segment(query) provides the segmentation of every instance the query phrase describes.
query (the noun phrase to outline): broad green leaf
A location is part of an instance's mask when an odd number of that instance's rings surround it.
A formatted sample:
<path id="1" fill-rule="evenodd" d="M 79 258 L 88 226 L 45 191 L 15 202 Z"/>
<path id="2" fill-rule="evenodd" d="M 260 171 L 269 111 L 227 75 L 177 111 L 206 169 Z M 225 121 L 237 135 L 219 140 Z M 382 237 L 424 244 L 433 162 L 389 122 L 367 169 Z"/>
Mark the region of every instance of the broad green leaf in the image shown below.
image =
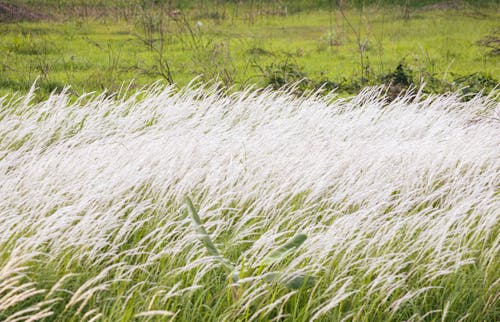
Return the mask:
<path id="1" fill-rule="evenodd" d="M 238 282 L 240 278 L 240 272 L 236 270 L 234 270 L 231 275 L 232 282 Z"/>
<path id="2" fill-rule="evenodd" d="M 309 288 L 315 285 L 315 280 L 313 276 L 308 275 L 300 273 L 296 273 L 298 274 L 293 274 L 288 278 L 284 281 L 286 286 L 290 289 L 298 289 L 302 287 Z"/>
<path id="3" fill-rule="evenodd" d="M 276 272 L 271 272 L 273 273 L 268 273 L 264 275 L 264 280 L 269 283 L 275 282 L 279 278 L 280 274 Z"/>
<path id="4" fill-rule="evenodd" d="M 261 264 L 266 266 L 271 264 L 277 260 L 285 256 L 295 249 L 301 246 L 306 239 L 307 239 L 307 235 L 303 234 L 297 234 L 285 244 L 279 247 L 266 256 L 263 260 Z"/>
<path id="5" fill-rule="evenodd" d="M 275 272 L 265 274 L 264 278 L 266 282 L 271 283 L 276 282 L 283 283 L 287 288 L 292 289 L 299 289 L 302 287 L 309 288 L 315 285 L 315 277 L 301 273 L 294 273 L 289 276 L 285 279 L 281 279 L 282 274 Z"/>
<path id="6" fill-rule="evenodd" d="M 192 223 L 196 230 L 199 235 L 198 238 L 203 243 L 207 250 L 210 255 L 215 257 L 219 262 L 225 266 L 225 268 L 231 271 L 234 269 L 234 265 L 233 265 L 226 259 L 222 256 L 213 242 L 203 225 L 197 211 L 189 197 L 186 197 L 185 200 L 187 205 L 188 211 L 192 219 Z"/>
<path id="7" fill-rule="evenodd" d="M 186 197 L 186 203 L 194 226 L 199 235 L 199 238 L 203 243 L 207 249 L 208 253 L 212 256 L 220 256 L 220 254 L 207 232 L 202 224 L 201 219 L 199 216 L 197 211 L 189 197 Z"/>

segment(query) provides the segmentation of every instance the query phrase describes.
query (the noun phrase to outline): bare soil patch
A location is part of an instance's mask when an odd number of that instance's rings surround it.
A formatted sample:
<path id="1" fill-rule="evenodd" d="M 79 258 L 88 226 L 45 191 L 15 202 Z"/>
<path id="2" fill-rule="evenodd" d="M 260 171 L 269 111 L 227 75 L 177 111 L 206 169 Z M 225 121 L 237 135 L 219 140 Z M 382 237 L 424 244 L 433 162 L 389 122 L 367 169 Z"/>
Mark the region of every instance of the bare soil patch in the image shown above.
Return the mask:
<path id="1" fill-rule="evenodd" d="M 37 11 L 33 10 L 24 6 L 4 2 L 0 2 L 0 22 L 7 22 L 30 21 L 35 21 L 39 20 L 48 19 L 50 15 Z"/>
<path id="2" fill-rule="evenodd" d="M 490 49 L 489 54 L 493 56 L 495 56 L 500 55 L 500 32 L 495 33 L 497 34 L 489 35 L 476 42 L 477 45 L 485 47 L 489 49 Z"/>
<path id="3" fill-rule="evenodd" d="M 464 2 L 460 1 L 441 1 L 443 2 L 439 2 L 425 6 L 422 8 L 425 10 L 440 10 L 459 9 L 463 9 L 466 5 Z"/>

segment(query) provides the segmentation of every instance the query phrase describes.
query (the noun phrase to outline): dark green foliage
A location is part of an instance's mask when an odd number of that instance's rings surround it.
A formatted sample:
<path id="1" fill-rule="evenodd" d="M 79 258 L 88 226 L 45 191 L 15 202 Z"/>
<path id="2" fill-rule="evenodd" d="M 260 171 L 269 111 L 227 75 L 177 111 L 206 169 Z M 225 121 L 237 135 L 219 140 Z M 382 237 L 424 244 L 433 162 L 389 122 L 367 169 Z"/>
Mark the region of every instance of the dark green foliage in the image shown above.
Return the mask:
<path id="1" fill-rule="evenodd" d="M 391 72 L 385 75 L 382 75 L 381 80 L 386 84 L 391 84 L 406 87 L 410 86 L 413 82 L 413 73 L 411 69 L 403 63 L 400 63 L 393 72 Z"/>
<path id="2" fill-rule="evenodd" d="M 423 70 L 417 78 L 413 69 L 404 62 L 400 62 L 393 71 L 383 74 L 366 73 L 364 82 L 359 78 L 353 77 L 348 79 L 344 77 L 338 80 L 333 80 L 326 78 L 315 80 L 307 77 L 300 66 L 295 63 L 284 62 L 280 64 L 274 63 L 265 67 L 261 76 L 266 84 L 271 86 L 276 89 L 293 85 L 300 81 L 296 86 L 298 90 L 296 93 L 301 94 L 308 91 L 315 91 L 319 89 L 328 92 L 334 90 L 338 92 L 345 93 L 354 94 L 363 88 L 363 84 L 372 86 L 382 84 L 386 86 L 388 99 L 392 100 L 413 86 L 418 88 L 425 84 L 423 89 L 425 93 L 443 93 L 460 90 L 462 94 L 476 94 L 481 92 L 487 95 L 498 86 L 499 81 L 489 74 L 482 72 L 473 73 L 465 76 L 459 75 L 453 75 L 453 80 L 449 81 L 435 74 L 424 71 Z"/>
<path id="3" fill-rule="evenodd" d="M 495 79 L 490 75 L 484 72 L 475 73 L 463 76 L 459 76 L 454 79 L 454 83 L 455 83 L 457 87 L 460 87 L 463 94 L 474 94 L 483 91 L 487 93 L 491 92 L 499 83 L 499 81 Z"/>
<path id="4" fill-rule="evenodd" d="M 302 70 L 300 66 L 296 63 L 285 60 L 285 61 L 276 63 L 272 63 L 268 65 L 261 69 L 262 75 L 266 85 L 272 86 L 275 89 L 301 81 L 307 81 L 307 75 Z"/>

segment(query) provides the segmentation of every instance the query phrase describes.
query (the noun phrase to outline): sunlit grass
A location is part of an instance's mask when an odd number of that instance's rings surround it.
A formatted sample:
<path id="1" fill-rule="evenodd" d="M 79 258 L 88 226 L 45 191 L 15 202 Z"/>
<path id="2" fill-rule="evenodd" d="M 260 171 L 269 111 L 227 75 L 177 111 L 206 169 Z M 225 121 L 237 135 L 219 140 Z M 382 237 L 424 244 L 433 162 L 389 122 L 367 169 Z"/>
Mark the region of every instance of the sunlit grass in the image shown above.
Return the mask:
<path id="1" fill-rule="evenodd" d="M 318 81 L 326 79 L 336 82 L 360 78 L 362 74 L 356 37 L 348 24 L 337 11 L 313 10 L 294 13 L 286 16 L 256 15 L 252 23 L 244 9 L 236 15 L 228 6 L 225 19 L 217 20 L 203 16 L 195 9 L 186 9 L 187 20 L 199 37 L 201 54 L 195 51 L 184 22 L 180 22 L 166 16 L 166 41 L 164 59 L 170 63 L 174 80 L 180 87 L 184 86 L 195 76 L 204 75 L 205 80 L 230 78 L 231 84 L 243 88 L 250 84 L 267 85 L 260 69 L 272 64 L 295 63 L 308 77 Z M 157 72 L 158 55 L 144 44 L 144 31 L 140 23 L 148 12 L 137 11 L 125 20 L 118 14 L 105 18 L 58 19 L 54 21 L 24 22 L 0 25 L 0 48 L 3 54 L 0 58 L 2 76 L 0 80 L 0 94 L 16 91 L 27 92 L 35 79 L 39 76 L 40 96 L 46 96 L 55 89 L 61 90 L 66 84 L 71 84 L 76 97 L 87 91 L 118 90 L 123 82 L 128 83 L 133 79 L 136 89 L 162 78 Z M 409 19 L 403 19 L 400 7 L 367 6 L 361 15 L 357 9 L 347 9 L 346 16 L 360 34 L 361 40 L 365 44 L 363 74 L 372 79 L 394 70 L 399 63 L 406 63 L 415 73 L 415 80 L 431 76 L 451 82 L 456 76 L 484 72 L 496 79 L 500 79 L 499 56 L 489 54 L 490 49 L 476 43 L 482 39 L 498 33 L 498 11 L 488 8 L 467 6 L 459 10 L 429 10 L 413 8 Z M 156 47 L 159 42 L 159 34 L 153 36 Z M 202 21 L 202 27 L 196 27 L 197 21 Z"/>
<path id="2" fill-rule="evenodd" d="M 80 321 L 126 321 L 153 318 L 183 321 L 233 321 L 237 320 L 336 321 L 342 319 L 392 321 L 429 319 L 498 321 L 500 170 L 500 126 L 498 104 L 494 98 L 477 97 L 465 103 L 458 95 L 426 97 L 405 96 L 387 104 L 379 89 L 367 90 L 350 100 L 331 100 L 329 96 L 297 98 L 285 91 L 245 91 L 226 97 L 213 89 L 192 87 L 179 91 L 158 86 L 127 95 L 84 97 L 73 103 L 66 94 L 54 95 L 39 103 L 30 102 L 30 95 L 1 99 L 0 110 L 0 320 L 13 321 L 33 320 Z M 203 225 L 218 251 L 241 272 L 255 272 L 236 280 L 228 275 L 217 256 L 211 256 L 192 223 L 183 200 L 190 195 Z M 284 282 L 296 273 L 315 277 L 312 288 L 290 289 L 265 277 L 277 271 Z M 307 235 L 305 242 L 288 257 L 274 256 L 277 248 L 298 233 Z M 258 266 L 271 257 L 270 266 Z"/>

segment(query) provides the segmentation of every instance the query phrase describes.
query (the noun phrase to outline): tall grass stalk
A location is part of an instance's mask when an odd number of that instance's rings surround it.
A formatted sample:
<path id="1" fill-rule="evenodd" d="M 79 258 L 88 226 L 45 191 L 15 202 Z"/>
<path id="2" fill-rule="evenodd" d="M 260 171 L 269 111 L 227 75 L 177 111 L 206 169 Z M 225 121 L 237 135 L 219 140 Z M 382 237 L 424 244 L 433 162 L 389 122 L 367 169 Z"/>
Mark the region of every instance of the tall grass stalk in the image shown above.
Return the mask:
<path id="1" fill-rule="evenodd" d="M 458 94 L 424 97 L 405 95 L 387 104 L 381 89 L 368 89 L 348 101 L 315 95 L 297 98 L 288 91 L 248 90 L 227 96 L 209 88 L 192 86 L 178 92 L 172 87 L 155 86 L 135 94 L 83 96 L 74 103 L 65 93 L 51 96 L 44 102 L 32 103 L 32 94 L 0 99 L 0 320 L 105 321 L 155 319 L 190 321 L 276 320 L 299 321 L 378 320 L 382 321 L 453 320 L 495 320 L 499 319 L 500 269 L 499 255 L 500 177 L 500 128 L 498 98 L 477 96 L 465 103 Z M 230 281 L 220 260 L 208 252 L 185 209 L 184 199 L 188 194 L 199 209 L 204 229 L 216 248 L 242 272 L 272 258 L 257 274 Z M 284 280 L 298 273 L 316 277 L 313 288 L 291 289 L 265 279 L 278 270 Z M 280 257 L 272 253 L 299 231 L 309 237 L 291 256 Z"/>

